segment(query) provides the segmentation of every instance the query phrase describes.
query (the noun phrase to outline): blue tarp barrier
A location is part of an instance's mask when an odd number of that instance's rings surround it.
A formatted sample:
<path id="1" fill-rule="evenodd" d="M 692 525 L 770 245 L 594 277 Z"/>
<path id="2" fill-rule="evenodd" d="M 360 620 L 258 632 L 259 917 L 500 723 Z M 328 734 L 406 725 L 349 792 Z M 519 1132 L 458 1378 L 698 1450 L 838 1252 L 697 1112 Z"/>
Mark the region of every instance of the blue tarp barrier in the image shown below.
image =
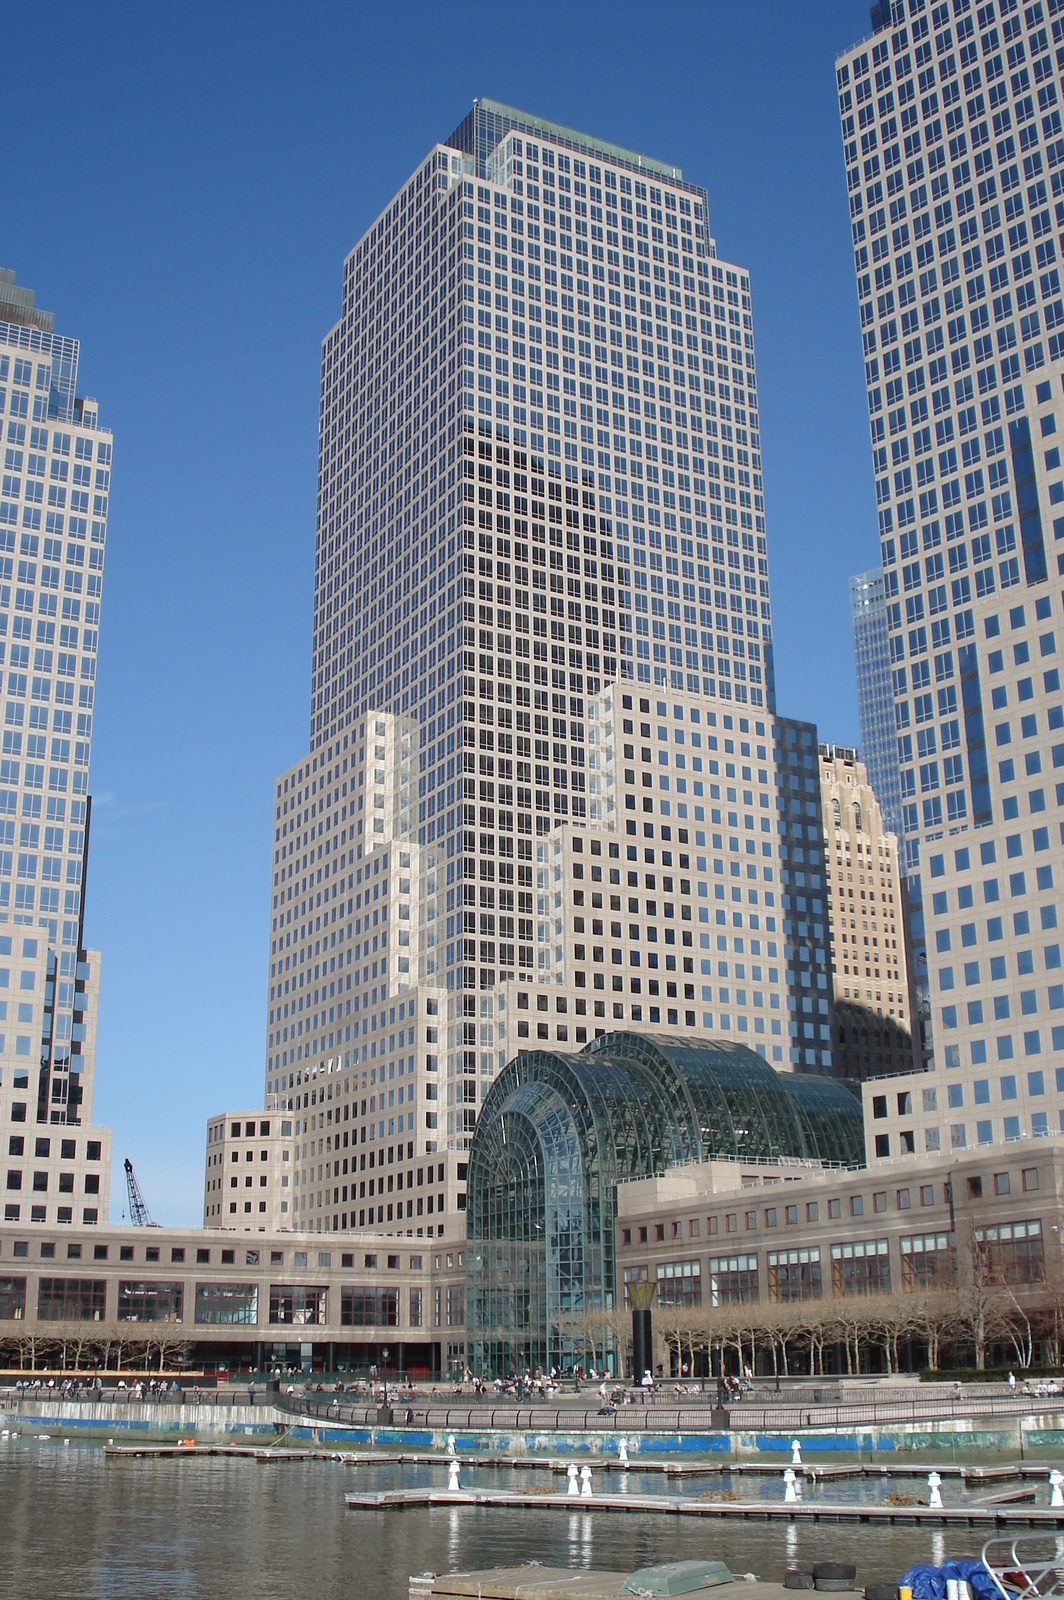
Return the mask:
<path id="1" fill-rule="evenodd" d="M 912 1566 L 899 1580 L 899 1587 L 911 1587 L 914 1600 L 943 1600 L 948 1579 L 963 1580 L 968 1583 L 976 1600 L 1000 1600 L 1000 1593 L 986 1569 L 979 1560 L 961 1559 L 947 1562 L 937 1567 L 921 1563 Z"/>

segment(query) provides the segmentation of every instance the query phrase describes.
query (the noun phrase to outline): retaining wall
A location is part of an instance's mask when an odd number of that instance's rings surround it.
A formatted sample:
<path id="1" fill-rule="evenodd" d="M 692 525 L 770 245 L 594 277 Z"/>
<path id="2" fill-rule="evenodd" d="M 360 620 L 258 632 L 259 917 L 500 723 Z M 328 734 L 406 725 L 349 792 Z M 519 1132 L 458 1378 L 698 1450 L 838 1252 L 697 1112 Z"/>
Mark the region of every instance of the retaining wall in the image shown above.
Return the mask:
<path id="1" fill-rule="evenodd" d="M 1064 1413 L 1053 1412 L 990 1420 L 957 1418 L 889 1425 L 866 1425 L 828 1429 L 805 1428 L 774 1433 L 759 1431 L 626 1432 L 621 1426 L 614 1431 L 454 1430 L 458 1455 L 491 1454 L 511 1457 L 584 1455 L 617 1459 L 619 1440 L 625 1437 L 633 1464 L 642 1455 L 649 1459 L 710 1457 L 743 1460 L 764 1458 L 788 1464 L 792 1437 L 800 1439 L 804 1455 L 931 1455 L 964 1461 L 985 1452 L 1012 1457 L 1053 1453 L 1064 1456 Z M 191 1436 L 203 1441 L 267 1444 L 280 1440 L 341 1450 L 355 1447 L 392 1452 L 446 1452 L 449 1433 L 440 1429 L 337 1425 L 287 1414 L 268 1406 L 81 1402 L 32 1398 L 13 1403 L 0 1401 L 0 1427 L 28 1434 L 47 1432 L 73 1437 L 171 1442 Z"/>
<path id="2" fill-rule="evenodd" d="M 184 1437 L 218 1441 L 270 1443 L 277 1437 L 276 1422 L 287 1423 L 271 1406 L 170 1404 L 163 1405 L 133 1402 L 51 1401 L 34 1397 L 16 1403 L 0 1400 L 0 1427 L 28 1434 L 50 1432 L 72 1437 L 107 1438 L 132 1435 L 139 1439 L 173 1442 Z"/>

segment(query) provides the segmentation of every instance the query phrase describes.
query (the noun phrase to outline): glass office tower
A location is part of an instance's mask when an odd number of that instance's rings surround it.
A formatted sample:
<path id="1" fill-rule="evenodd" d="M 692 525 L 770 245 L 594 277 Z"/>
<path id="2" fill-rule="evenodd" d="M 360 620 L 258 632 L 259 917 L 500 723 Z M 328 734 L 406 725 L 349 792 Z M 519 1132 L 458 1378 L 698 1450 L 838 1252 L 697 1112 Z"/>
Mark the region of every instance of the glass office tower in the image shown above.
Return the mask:
<path id="1" fill-rule="evenodd" d="M 886 608 L 882 570 L 874 570 L 850 578 L 850 597 L 862 756 L 870 783 L 878 802 L 885 827 L 902 838 L 902 822 Z"/>
<path id="2" fill-rule="evenodd" d="M 1064 1063 L 1057 903 L 1064 864 L 1056 769 L 1064 717 L 1058 656 L 1064 642 L 1057 542 L 1064 533 L 1059 435 L 1064 429 L 1064 300 L 1061 295 L 1064 159 L 1061 101 L 1062 25 L 1055 3 L 900 0 L 873 10 L 873 35 L 838 59 L 837 74 L 879 521 L 906 860 L 918 930 L 923 927 L 933 1023 L 935 1083 L 898 1097 L 883 1139 L 920 1151 L 1031 1136 L 1064 1126 L 1056 1063 Z"/>
<path id="3" fill-rule="evenodd" d="M 89 769 L 113 436 L 99 426 L 96 402 L 78 395 L 79 342 L 54 332 L 54 320 L 6 270 L 0 272 L 0 413 L 4 454 L 0 524 L 0 662 L 4 667 L 2 751 L 0 755 L 0 988 L 0 1119 L 14 1127 L 7 1152 L 4 1216 L 8 1221 L 91 1222 L 106 1220 L 111 1134 L 91 1126 L 98 954 L 83 950 L 83 900 L 90 820 Z"/>
<path id="4" fill-rule="evenodd" d="M 457 909 L 499 855 L 531 860 L 532 839 L 562 821 L 587 818 L 587 704 L 612 679 L 700 694 L 750 714 L 773 710 L 771 625 L 750 288 L 746 272 L 716 259 L 704 191 L 671 166 L 483 100 L 447 140 L 434 148 L 345 262 L 342 317 L 323 344 L 311 736 L 328 769 L 343 733 L 365 712 L 383 710 L 416 722 L 416 781 L 411 817 L 426 869 L 444 873 L 448 890 L 432 900 L 434 967 L 449 989 L 490 989 L 505 968 L 487 920 Z"/>
<path id="5" fill-rule="evenodd" d="M 703 191 L 672 166 L 484 100 L 434 149 L 346 258 L 341 319 L 323 342 L 310 753 L 276 781 L 265 1080 L 267 1107 L 298 1112 L 289 1196 L 278 1191 L 279 1216 L 314 1232 L 404 1225 L 435 1237 L 465 1202 L 466 1156 L 489 1085 L 524 1038 L 581 1044 L 624 1021 L 656 1031 L 733 1030 L 778 1068 L 819 1072 L 831 1066 L 832 1014 L 815 728 L 776 719 L 751 291 L 747 273 L 717 258 Z M 269 1217 L 269 1199 L 225 1196 L 225 1218 Z M 350 1126 L 304 1143 L 320 1103 Z"/>

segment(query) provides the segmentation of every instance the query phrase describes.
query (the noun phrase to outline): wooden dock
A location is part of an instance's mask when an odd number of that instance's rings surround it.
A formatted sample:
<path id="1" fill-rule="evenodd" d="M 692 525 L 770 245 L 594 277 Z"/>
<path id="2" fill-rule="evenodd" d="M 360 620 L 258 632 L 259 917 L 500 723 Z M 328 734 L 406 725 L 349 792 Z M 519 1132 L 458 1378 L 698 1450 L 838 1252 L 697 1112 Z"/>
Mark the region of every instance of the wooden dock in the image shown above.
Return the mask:
<path id="1" fill-rule="evenodd" d="M 103 1451 L 107 1458 L 177 1460 L 192 1457 L 239 1457 L 264 1462 L 320 1460 L 355 1467 L 399 1466 L 444 1468 L 451 1458 L 441 1453 L 393 1453 L 281 1444 L 270 1446 L 195 1442 L 166 1444 L 146 1442 L 140 1443 L 106 1444 Z M 950 1479 L 972 1486 L 1014 1482 L 1045 1483 L 1049 1472 L 1045 1464 L 1022 1463 L 979 1466 L 929 1461 L 922 1463 L 854 1464 L 805 1464 L 793 1470 L 808 1485 L 849 1480 L 906 1480 L 923 1484 L 932 1468 L 946 1481 Z M 631 1474 L 658 1475 L 667 1479 L 721 1478 L 781 1480 L 787 1460 L 728 1462 L 679 1462 L 668 1460 L 644 1460 L 635 1455 L 625 1467 L 613 1458 L 592 1457 L 579 1460 L 597 1479 L 609 1475 L 626 1482 Z M 564 1478 L 571 1458 L 515 1456 L 470 1456 L 457 1453 L 463 1469 L 492 1469 L 539 1472 Z M 545 1498 L 540 1491 L 533 1496 L 538 1504 Z"/>
<path id="2" fill-rule="evenodd" d="M 319 1460 L 342 1460 L 342 1453 L 335 1450 L 320 1450 L 281 1446 L 277 1447 L 230 1445 L 208 1443 L 168 1444 L 116 1444 L 104 1445 L 104 1456 L 113 1459 L 145 1458 L 174 1460 L 201 1457 L 241 1457 L 263 1462 Z"/>
<path id="3" fill-rule="evenodd" d="M 1045 1531 L 1064 1531 L 1064 1508 L 975 1504 L 940 1508 L 798 1502 L 716 1502 L 687 1498 L 609 1493 L 588 1498 L 518 1491 L 413 1489 L 344 1495 L 348 1510 L 401 1510 L 428 1507 L 488 1507 L 580 1513 L 607 1512 L 668 1514 L 731 1521 L 781 1521 L 791 1523 L 827 1522 L 986 1529 L 1023 1527 Z"/>

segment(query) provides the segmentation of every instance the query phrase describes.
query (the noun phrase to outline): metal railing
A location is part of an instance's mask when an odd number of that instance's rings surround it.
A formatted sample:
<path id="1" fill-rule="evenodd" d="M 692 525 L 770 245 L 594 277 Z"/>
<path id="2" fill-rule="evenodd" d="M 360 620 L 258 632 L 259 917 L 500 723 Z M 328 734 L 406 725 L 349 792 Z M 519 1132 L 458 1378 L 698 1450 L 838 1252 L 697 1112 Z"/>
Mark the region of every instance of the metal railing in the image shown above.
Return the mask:
<path id="1" fill-rule="evenodd" d="M 710 1408 L 706 1403 L 668 1406 L 657 1403 L 607 1407 L 549 1404 L 509 1405 L 487 1400 L 474 1404 L 427 1404 L 417 1397 L 389 1404 L 393 1427 L 436 1431 L 552 1431 L 646 1433 L 697 1433 L 711 1430 Z M 957 1418 L 1019 1418 L 1040 1409 L 1033 1397 L 964 1395 L 958 1398 L 916 1399 L 827 1404 L 778 1402 L 772 1405 L 734 1404 L 726 1409 L 732 1431 L 784 1433 L 810 1428 L 825 1429 L 872 1425 L 909 1424 Z M 350 1427 L 372 1427 L 378 1424 L 378 1405 L 336 1397 L 294 1394 L 278 1396 L 277 1405 L 285 1412 Z"/>
<path id="2" fill-rule="evenodd" d="M 988 1540 L 983 1546 L 981 1560 L 1003 1600 L 1044 1600 L 1064 1593 L 1064 1554 L 1059 1536 L 1030 1534 L 1011 1537 L 1001 1536 Z"/>

